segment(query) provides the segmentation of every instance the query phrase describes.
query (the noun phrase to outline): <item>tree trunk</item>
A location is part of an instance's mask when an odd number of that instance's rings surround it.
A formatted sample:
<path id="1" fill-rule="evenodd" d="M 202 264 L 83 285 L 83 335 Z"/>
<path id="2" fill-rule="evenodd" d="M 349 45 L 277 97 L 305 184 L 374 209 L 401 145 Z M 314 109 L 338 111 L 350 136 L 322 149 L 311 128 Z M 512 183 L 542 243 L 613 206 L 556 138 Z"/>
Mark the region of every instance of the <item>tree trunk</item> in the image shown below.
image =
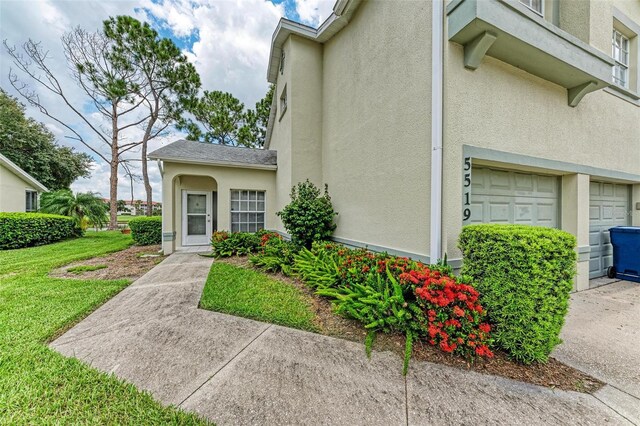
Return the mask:
<path id="1" fill-rule="evenodd" d="M 118 164 L 119 166 L 118 158 L 117 145 L 114 149 L 112 146 L 112 157 L 110 167 L 110 207 L 109 211 L 110 215 L 109 230 L 117 230 L 117 200 L 118 178 Z"/>
<path id="2" fill-rule="evenodd" d="M 147 141 L 145 140 L 142 144 L 141 154 L 142 160 L 142 172 L 144 184 L 146 195 L 147 208 L 146 213 L 147 216 L 153 216 L 152 191 L 152 187 L 151 187 L 148 175 L 147 152 Z"/>
<path id="3" fill-rule="evenodd" d="M 110 172 L 110 208 L 109 210 L 110 218 L 108 230 L 117 230 L 117 203 L 118 181 L 119 152 L 118 133 L 118 124 L 117 101 L 112 101 L 112 134 Z"/>

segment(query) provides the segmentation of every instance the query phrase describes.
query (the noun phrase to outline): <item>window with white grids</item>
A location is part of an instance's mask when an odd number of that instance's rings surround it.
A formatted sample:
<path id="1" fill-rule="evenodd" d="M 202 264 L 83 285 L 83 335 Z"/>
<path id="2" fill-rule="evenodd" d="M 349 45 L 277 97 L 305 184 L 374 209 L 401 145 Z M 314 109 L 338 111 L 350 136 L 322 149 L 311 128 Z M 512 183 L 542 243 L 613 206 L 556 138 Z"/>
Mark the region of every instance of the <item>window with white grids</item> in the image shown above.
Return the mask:
<path id="1" fill-rule="evenodd" d="M 613 82 L 622 87 L 628 88 L 629 82 L 629 39 L 615 29 L 613 30 L 612 45 L 612 56 L 615 61 L 613 68 Z"/>
<path id="2" fill-rule="evenodd" d="M 231 190 L 231 232 L 256 232 L 264 228 L 265 224 L 265 191 L 240 190 Z"/>
<path id="3" fill-rule="evenodd" d="M 520 2 L 535 12 L 541 15 L 543 15 L 543 6 L 544 0 L 520 0 Z"/>

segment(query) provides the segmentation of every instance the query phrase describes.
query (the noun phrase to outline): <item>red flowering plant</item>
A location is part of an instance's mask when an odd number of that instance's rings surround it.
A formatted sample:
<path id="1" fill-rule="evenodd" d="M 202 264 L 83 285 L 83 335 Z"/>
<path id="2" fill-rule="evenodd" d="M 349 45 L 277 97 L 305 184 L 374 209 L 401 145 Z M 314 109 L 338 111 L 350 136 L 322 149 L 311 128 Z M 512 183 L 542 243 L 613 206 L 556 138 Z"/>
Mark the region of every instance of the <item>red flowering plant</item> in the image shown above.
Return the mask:
<path id="1" fill-rule="evenodd" d="M 282 240 L 282 236 L 279 234 L 275 232 L 265 232 L 261 234 L 260 245 L 263 249 L 266 246 L 274 240 Z"/>
<path id="2" fill-rule="evenodd" d="M 445 352 L 457 354 L 468 357 L 478 356 L 485 357 L 492 357 L 494 353 L 489 349 L 491 328 L 484 320 L 486 314 L 483 308 L 478 302 L 479 294 L 472 286 L 458 282 L 453 278 L 439 272 L 426 267 L 421 270 L 411 270 L 400 275 L 401 282 L 414 288 L 417 303 L 422 307 L 426 320 L 425 340 L 430 344 L 438 347 Z"/>
<path id="3" fill-rule="evenodd" d="M 213 243 L 220 242 L 229 238 L 229 232 L 225 231 L 214 231 L 212 235 L 211 240 Z"/>

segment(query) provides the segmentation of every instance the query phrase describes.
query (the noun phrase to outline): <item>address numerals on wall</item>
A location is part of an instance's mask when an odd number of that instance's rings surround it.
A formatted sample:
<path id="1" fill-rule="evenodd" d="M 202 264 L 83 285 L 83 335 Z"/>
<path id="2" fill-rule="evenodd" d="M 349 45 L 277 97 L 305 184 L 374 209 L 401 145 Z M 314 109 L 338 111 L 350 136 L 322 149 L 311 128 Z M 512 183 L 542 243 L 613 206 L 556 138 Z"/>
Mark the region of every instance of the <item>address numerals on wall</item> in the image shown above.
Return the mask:
<path id="1" fill-rule="evenodd" d="M 463 205 L 462 210 L 463 216 L 463 220 L 465 223 L 470 221 L 471 217 L 471 204 L 470 200 L 471 194 L 471 171 L 472 167 L 471 162 L 471 157 L 464 157 L 463 174 Z"/>

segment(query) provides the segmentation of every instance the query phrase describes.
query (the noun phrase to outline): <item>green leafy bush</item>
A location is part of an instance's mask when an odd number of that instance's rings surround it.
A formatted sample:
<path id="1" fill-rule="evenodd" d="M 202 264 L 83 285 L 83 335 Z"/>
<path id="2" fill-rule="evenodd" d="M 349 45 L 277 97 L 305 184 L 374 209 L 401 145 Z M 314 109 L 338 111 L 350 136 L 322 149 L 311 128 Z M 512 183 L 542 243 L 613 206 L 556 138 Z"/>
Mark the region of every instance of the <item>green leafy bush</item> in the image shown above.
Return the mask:
<path id="1" fill-rule="evenodd" d="M 260 246 L 262 232 L 260 233 L 237 232 L 231 233 L 224 231 L 217 231 L 212 236 L 211 242 L 212 248 L 212 252 L 215 257 L 227 257 L 235 255 L 246 255 L 257 252 Z"/>
<path id="2" fill-rule="evenodd" d="M 522 363 L 545 362 L 554 347 L 561 342 L 559 336 L 568 308 L 569 293 L 573 285 L 572 280 L 576 271 L 575 236 L 556 229 L 513 225 L 471 225 L 463 228 L 459 242 L 464 258 L 462 275 L 470 278 L 481 295 L 481 302 L 488 312 L 488 318 L 493 327 L 493 337 L 497 346 L 503 349 L 514 359 Z"/>
<path id="3" fill-rule="evenodd" d="M 478 356 L 492 358 L 493 354 L 488 346 L 491 342 L 489 324 L 484 323 L 485 310 L 478 302 L 478 293 L 469 285 L 461 282 L 451 275 L 451 268 L 444 262 L 434 265 L 428 265 L 403 257 L 390 256 L 386 253 L 373 253 L 363 249 L 350 249 L 338 244 L 326 242 L 314 242 L 311 250 L 303 249 L 294 257 L 294 273 L 320 295 L 331 299 L 337 313 L 359 321 L 369 330 L 364 344 L 369 353 L 377 332 L 399 332 L 406 335 L 404 372 L 406 372 L 411 354 L 413 341 L 417 338 L 446 352 L 472 358 Z"/>
<path id="4" fill-rule="evenodd" d="M 74 218 L 59 215 L 35 213 L 0 213 L 0 249 L 13 249 L 32 246 L 43 245 L 70 238 L 77 237 L 82 235 L 82 231 L 77 225 Z"/>
<path id="5" fill-rule="evenodd" d="M 406 343 L 403 373 L 406 374 L 411 353 L 411 349 L 414 335 L 418 335 L 421 330 L 421 325 L 424 321 L 421 308 L 416 304 L 405 298 L 405 293 L 399 282 L 387 269 L 385 275 L 377 273 L 366 274 L 362 283 L 336 288 L 322 288 L 315 291 L 319 295 L 332 298 L 332 304 L 336 307 L 336 312 L 359 321 L 363 324 L 368 333 L 365 343 L 366 353 L 370 354 L 371 348 L 377 332 L 391 333 L 395 331 L 404 333 L 406 337 Z"/>
<path id="6" fill-rule="evenodd" d="M 281 211 L 276 213 L 281 219 L 287 232 L 291 235 L 292 242 L 303 247 L 310 248 L 313 242 L 327 239 L 332 234 L 336 227 L 334 219 L 337 214 L 333 209 L 331 200 L 328 194 L 328 188 L 325 184 L 324 194 L 320 195 L 320 190 L 312 183 L 308 179 L 304 182 L 298 183 L 298 185 L 292 188 L 291 195 L 291 202 Z"/>
<path id="7" fill-rule="evenodd" d="M 149 245 L 160 244 L 162 241 L 162 218 L 159 216 L 145 216 L 141 217 L 134 217 L 127 223 L 131 230 L 131 234 L 134 241 L 137 245 Z"/>
<path id="8" fill-rule="evenodd" d="M 294 262 L 294 256 L 297 252 L 297 247 L 289 241 L 285 241 L 278 233 L 265 233 L 261 238 L 261 249 L 253 256 L 249 258 L 250 263 L 259 268 L 271 272 L 282 272 L 286 275 L 291 275 L 292 271 L 291 268 Z"/>

